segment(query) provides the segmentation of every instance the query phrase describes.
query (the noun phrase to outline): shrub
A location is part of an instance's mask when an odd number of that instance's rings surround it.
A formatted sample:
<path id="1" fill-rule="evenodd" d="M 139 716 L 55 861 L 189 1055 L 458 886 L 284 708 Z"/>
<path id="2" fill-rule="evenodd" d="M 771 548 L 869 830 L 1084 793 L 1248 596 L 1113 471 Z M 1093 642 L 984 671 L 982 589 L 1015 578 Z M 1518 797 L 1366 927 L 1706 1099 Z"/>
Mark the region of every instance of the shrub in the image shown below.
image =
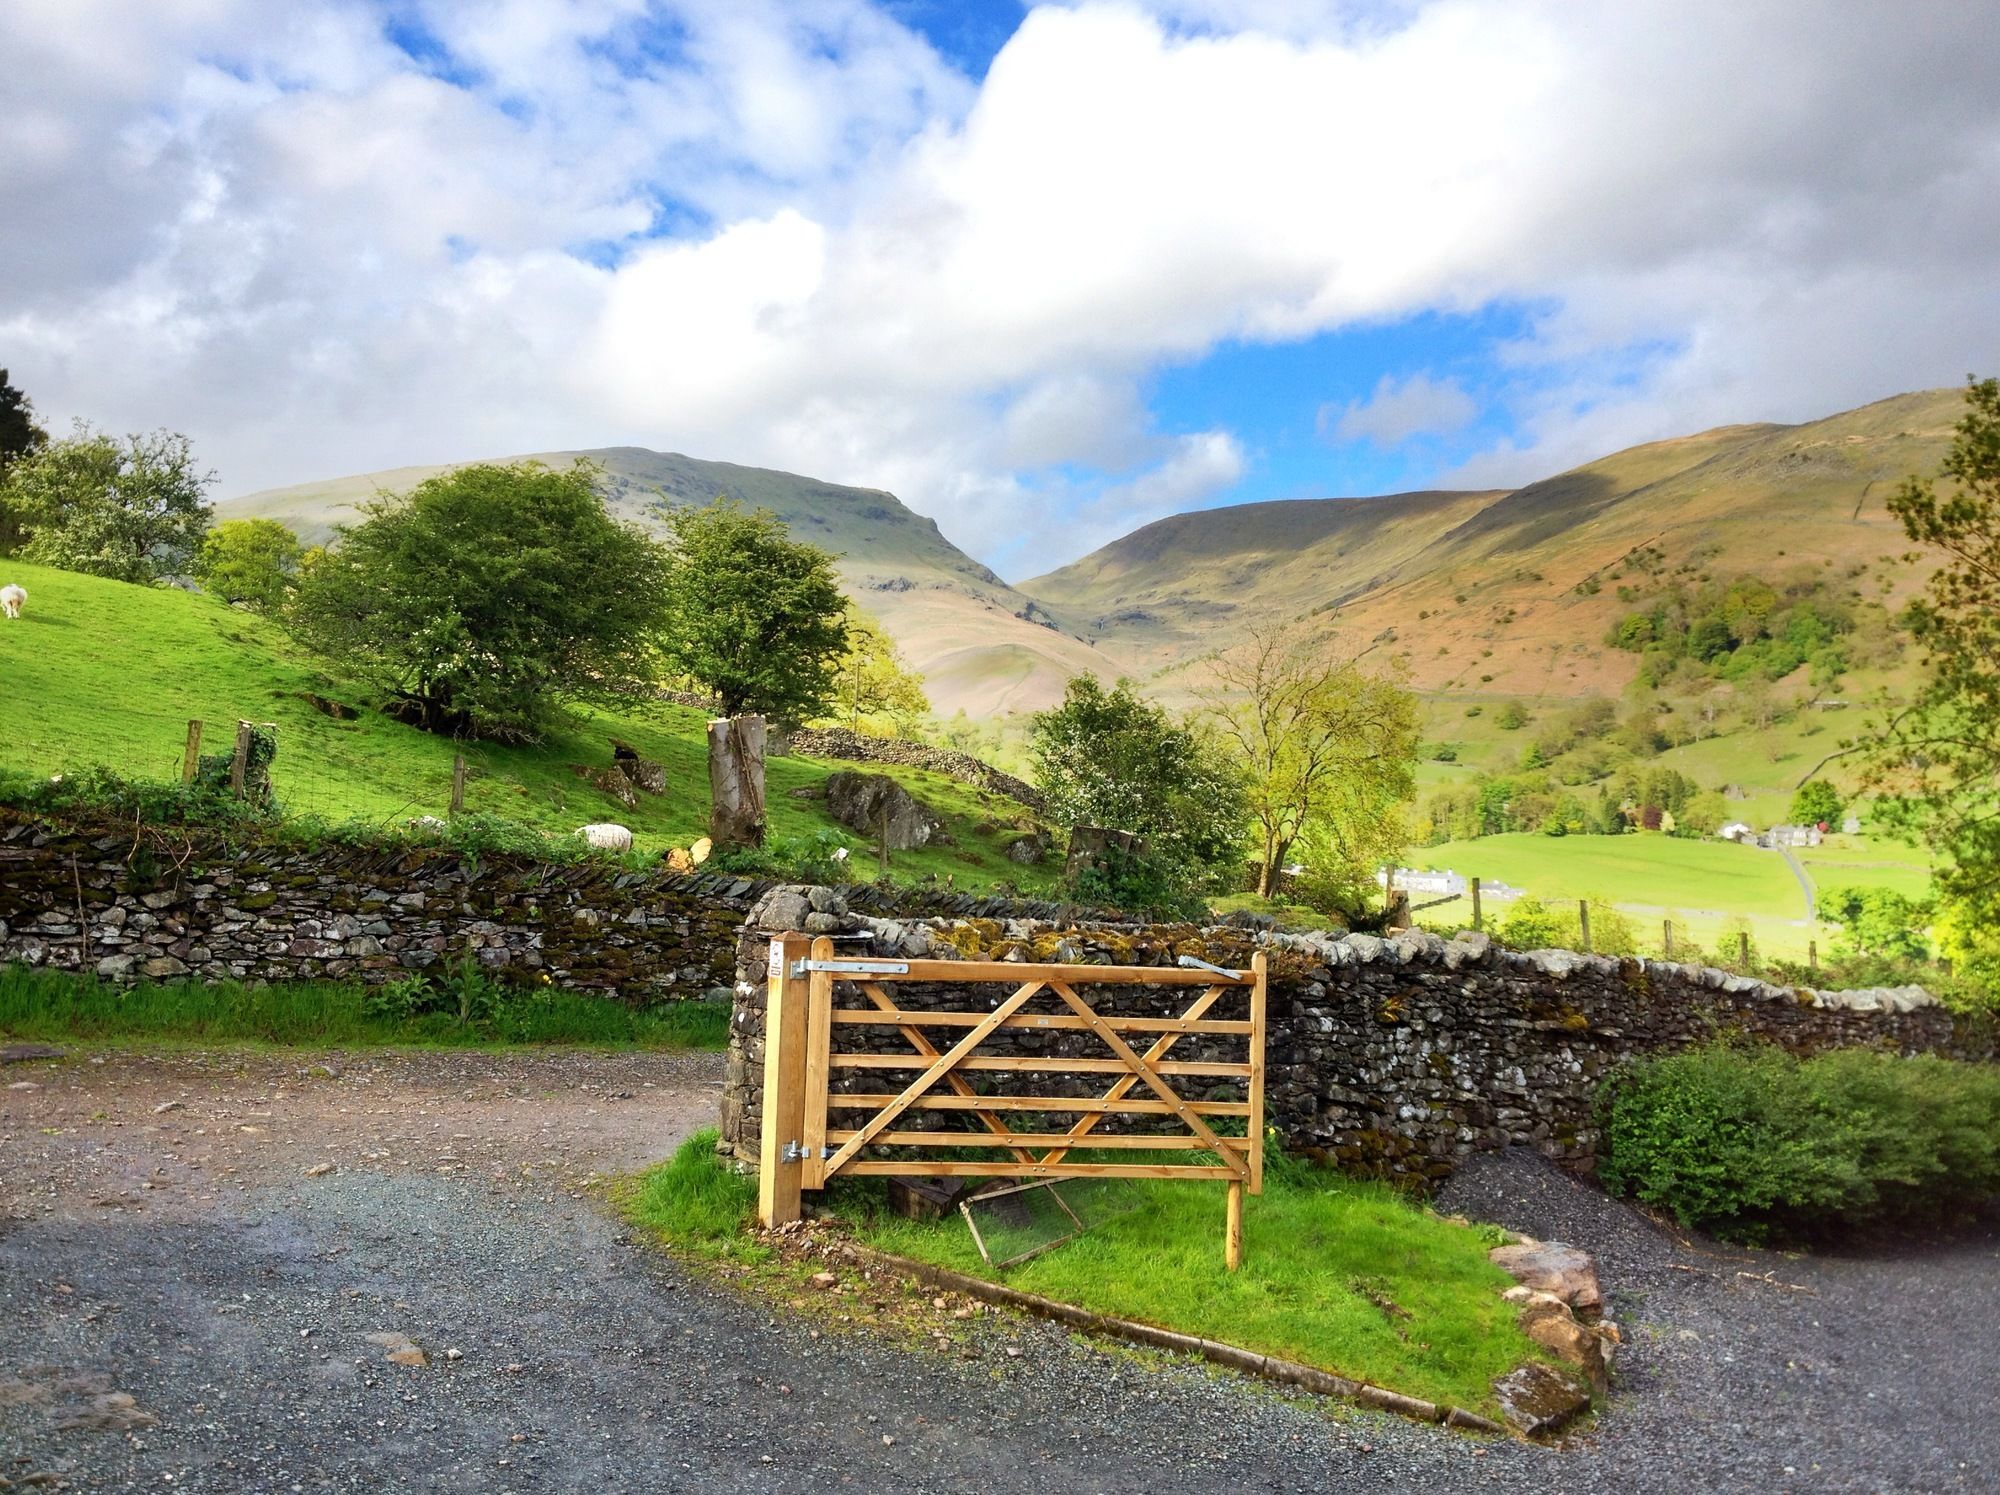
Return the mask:
<path id="1" fill-rule="evenodd" d="M 1774 1048 L 1716 1045 L 1630 1065 L 1600 1095 L 1601 1177 L 1608 1187 L 1670 1212 L 1685 1224 L 1737 1242 L 1823 1238 L 1882 1221 L 1945 1223 L 1961 1218 L 2000 1193 L 2000 1072 L 1929 1056 L 1906 1059 L 1878 1051 L 1845 1050 L 1803 1060 Z"/>

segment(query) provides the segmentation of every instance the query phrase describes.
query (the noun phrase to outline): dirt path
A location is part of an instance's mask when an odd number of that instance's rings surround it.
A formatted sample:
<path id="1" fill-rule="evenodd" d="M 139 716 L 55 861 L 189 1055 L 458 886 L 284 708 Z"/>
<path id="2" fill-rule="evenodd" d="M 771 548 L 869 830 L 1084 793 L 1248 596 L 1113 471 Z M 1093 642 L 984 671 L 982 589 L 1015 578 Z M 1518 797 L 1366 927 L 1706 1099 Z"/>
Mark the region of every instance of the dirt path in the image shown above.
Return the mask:
<path id="1" fill-rule="evenodd" d="M 1469 1173 L 1453 1206 L 1596 1244 L 1633 1342 L 1613 1414 L 1566 1450 L 1475 1440 L 1390 1418 L 1291 1402 L 1237 1379 L 1072 1341 L 1049 1326 L 996 1316 L 941 1348 L 879 1338 L 764 1306 L 689 1275 L 605 1214 L 589 1181 L 655 1160 L 714 1114 L 720 1058 L 574 1054 L 309 1057 L 106 1054 L 0 1067 L 0 1098 L 0 1490 L 398 1491 L 855 1490 L 1113 1491 L 1458 1490 L 1977 1490 L 2000 1455 L 1989 1406 L 2000 1353 L 1978 1329 L 2000 1304 L 2000 1256 L 1987 1241 L 1885 1264 L 1688 1255 L 1608 1202 L 1525 1161 Z M 1737 1273 L 1771 1271 L 1810 1292 L 1742 1281 Z"/>

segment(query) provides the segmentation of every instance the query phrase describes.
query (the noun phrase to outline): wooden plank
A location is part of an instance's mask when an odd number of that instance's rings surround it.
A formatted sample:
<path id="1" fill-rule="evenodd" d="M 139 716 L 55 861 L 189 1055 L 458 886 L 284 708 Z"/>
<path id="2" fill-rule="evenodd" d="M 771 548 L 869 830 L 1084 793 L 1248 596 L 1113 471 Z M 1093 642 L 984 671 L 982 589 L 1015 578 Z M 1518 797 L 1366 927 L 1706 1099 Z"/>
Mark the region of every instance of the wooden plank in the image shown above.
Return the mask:
<path id="1" fill-rule="evenodd" d="M 830 1015 L 833 1001 L 833 977 L 826 972 L 809 972 L 806 984 L 808 1010 L 802 1132 L 806 1157 L 803 1167 L 803 1187 L 811 1190 L 823 1187 L 824 1152 L 827 1126 L 826 1102 L 829 1086 Z M 811 960 L 820 961 L 832 958 L 835 946 L 829 938 L 822 936 L 811 941 Z"/>
<path id="2" fill-rule="evenodd" d="M 1037 1162 L 993 1161 L 857 1160 L 840 1168 L 842 1176 L 965 1177 L 1114 1177 L 1169 1179 L 1237 1179 L 1239 1170 L 1228 1166 L 1101 1163 L 1067 1163 L 1050 1165 Z"/>
<path id="3" fill-rule="evenodd" d="M 1066 980 L 1078 985 L 1232 986 L 1249 987 L 1255 978 L 1247 971 L 1238 976 L 1223 976 L 1212 971 L 1174 967 L 1144 967 L 937 960 L 911 960 L 906 973 L 867 973 L 868 979 L 881 982 L 926 982 L 956 984 L 987 982 L 1035 982 L 1046 984 L 1055 980 Z"/>
<path id="4" fill-rule="evenodd" d="M 835 1008 L 831 1016 L 835 1025 L 884 1026 L 895 1024 L 970 1027 L 981 1021 L 986 1014 L 978 1012 L 935 1011 L 898 1008 L 891 1002 L 885 1009 Z M 1106 1015 L 1102 1018 L 1114 1031 L 1125 1032 L 1193 1034 L 1220 1036 L 1248 1036 L 1253 1029 L 1250 1020 L 1193 1020 L 1177 1017 L 1159 1018 Z M 1072 1014 L 1016 1013 L 1002 1025 L 1003 1030 L 1046 1030 L 1089 1031 L 1089 1026 Z"/>
<path id="5" fill-rule="evenodd" d="M 1231 1178 L 1227 1187 L 1225 1239 L 1225 1263 L 1227 1271 L 1236 1272 L 1241 1268 L 1243 1249 L 1243 1207 L 1244 1185 L 1241 1179 Z"/>
<path id="6" fill-rule="evenodd" d="M 879 1133 L 871 1140 L 874 1145 L 937 1147 L 994 1147 L 994 1139 L 978 1132 L 962 1131 L 892 1130 Z M 1145 1134 L 1117 1133 L 1093 1137 L 1089 1147 L 1111 1150 L 1196 1150 L 1206 1148 L 1200 1139 L 1184 1133 L 1157 1136 Z M 1017 1145 L 1038 1147 L 1067 1144 L 1067 1134 L 1009 1132 L 1009 1136 Z M 1233 1151 L 1242 1152 L 1250 1146 L 1249 1138 L 1221 1137 L 1221 1141 Z M 828 1142 L 839 1143 L 855 1134 L 850 1130 L 829 1129 L 826 1133 Z"/>
<path id="7" fill-rule="evenodd" d="M 1268 995 L 1268 955 L 1259 949 L 1252 957 L 1252 972 L 1255 979 L 1251 994 L 1251 1027 L 1248 1058 L 1251 1069 L 1248 1099 L 1250 1109 L 1248 1133 L 1251 1144 L 1249 1155 L 1250 1172 L 1249 1187 L 1251 1194 L 1262 1194 L 1264 1140 L 1265 1054 Z"/>
<path id="8" fill-rule="evenodd" d="M 903 1036 L 919 1054 L 931 1059 L 939 1058 L 939 1051 L 919 1029 L 904 1025 L 900 1030 Z M 1005 1139 L 1012 1131 L 998 1115 L 989 1110 L 974 1113 L 989 1133 Z M 894 1004 L 880 987 L 868 982 L 856 983 L 864 994 L 881 1007 L 893 1010 Z M 946 1074 L 946 1082 L 957 1096 L 972 1097 L 977 1094 L 970 1085 L 954 1071 Z M 1024 1148 L 1012 1147 L 1015 1156 L 1025 1161 L 1032 1157 Z M 830 973 L 827 978 L 830 986 L 832 979 Z M 822 1114 L 824 1114 L 824 1100 L 822 1096 Z"/>
<path id="9" fill-rule="evenodd" d="M 803 1049 L 806 1035 L 806 985 L 789 974 L 794 963 L 805 958 L 809 943 L 803 935 L 787 935 L 772 941 L 767 992 L 762 1132 L 759 1178 L 759 1219 L 766 1228 L 797 1220 L 801 1215 L 800 1192 L 803 1175 L 799 1162 L 784 1159 L 786 1144 L 800 1140 L 804 1081 Z"/>
<path id="10" fill-rule="evenodd" d="M 1017 1010 L 1042 989 L 1044 982 L 1032 980 L 1023 984 L 988 1016 L 987 1021 L 973 1028 L 951 1049 L 934 1062 L 894 1100 L 875 1114 L 856 1137 L 849 1140 L 828 1160 L 824 1176 L 833 1177 L 867 1142 L 870 1136 L 882 1129 L 966 1056 L 1012 1012 Z"/>
<path id="11" fill-rule="evenodd" d="M 1117 1060 L 1093 1057 L 973 1055 L 958 1062 L 955 1070 L 1064 1073 L 1129 1073 L 1129 1067 Z M 1252 1078 L 1253 1066 L 1246 1062 L 1220 1061 L 1164 1061 L 1153 1065 L 1157 1073 L 1216 1078 Z M 915 1070 L 925 1068 L 923 1059 L 897 1054 L 841 1053 L 829 1055 L 830 1066 L 836 1070 Z"/>
<path id="12" fill-rule="evenodd" d="M 926 1095 L 908 1103 L 907 1110 L 1087 1112 L 1113 1114 L 1148 1115 L 1178 1114 L 1162 1101 L 1151 1099 L 1133 1100 L 1092 1097 L 1055 1097 L 1008 1095 Z M 827 1104 L 831 1110 L 883 1108 L 901 1098 L 892 1093 L 830 1093 Z M 1202 1116 L 1248 1117 L 1248 1102 L 1205 1101 L 1185 1101 L 1187 1108 Z"/>
<path id="13" fill-rule="evenodd" d="M 1096 1035 L 1178 1115 L 1192 1131 L 1220 1155 L 1226 1156 L 1220 1140 L 1199 1115 L 1187 1109 L 1187 1100 L 1162 1078 L 1156 1070 L 1129 1047 L 1120 1036 L 1099 1024 Z M 1062 981 L 1052 981 L 1049 986 L 1080 1015 L 1095 1020 L 1096 1014 Z M 1247 1162 L 1241 1172 L 1247 1174 Z"/>
<path id="14" fill-rule="evenodd" d="M 1105 1112 L 1085 1116 L 1071 1128 L 1071 1138 L 1080 1138 L 1095 1129 L 1104 1115 L 1124 1110 L 1123 1099 L 1139 1083 L 1136 1075 L 1127 1074 L 1104 1094 Z M 1197 1019 L 1222 997 L 1225 988 L 1211 987 L 1181 1015 L 1186 1019 Z M 1148 1049 L 1146 1056 L 1149 1062 L 1159 1061 L 1178 1041 L 1179 1033 L 1170 1033 L 1159 1040 Z M 1061 1161 L 1062 1151 L 1058 1150 L 1047 1155 L 1042 1160 L 1045 1164 Z M 1238 1113 L 1204 1112 L 1201 1114 L 1234 1114 Z M 1247 1105 L 1241 1114 L 1248 1115 Z"/>

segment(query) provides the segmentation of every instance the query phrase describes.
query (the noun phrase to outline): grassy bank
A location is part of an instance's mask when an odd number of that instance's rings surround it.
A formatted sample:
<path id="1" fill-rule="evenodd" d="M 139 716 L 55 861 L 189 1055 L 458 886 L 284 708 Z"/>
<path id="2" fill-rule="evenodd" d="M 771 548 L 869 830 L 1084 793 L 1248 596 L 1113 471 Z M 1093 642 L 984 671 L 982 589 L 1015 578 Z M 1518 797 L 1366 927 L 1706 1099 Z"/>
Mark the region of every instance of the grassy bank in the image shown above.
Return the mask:
<path id="1" fill-rule="evenodd" d="M 957 1213 L 937 1222 L 912 1222 L 887 1213 L 880 1184 L 863 1180 L 836 1189 L 830 1201 L 867 1245 L 1095 1310 L 1276 1354 L 1403 1392 L 1494 1414 L 1491 1380 L 1542 1353 L 1521 1334 L 1500 1295 L 1511 1281 L 1485 1259 L 1499 1233 L 1441 1219 L 1393 1191 L 1301 1163 L 1282 1161 L 1267 1170 L 1266 1194 L 1246 1201 L 1244 1267 L 1232 1275 L 1222 1265 L 1223 1191 L 1218 1184 L 1134 1181 L 1131 1209 L 1054 1250 L 1002 1272 L 985 1265 Z M 708 1259 L 760 1260 L 766 1253 L 746 1231 L 755 1207 L 755 1182 L 726 1170 L 715 1160 L 713 1132 L 690 1138 L 671 1161 L 645 1174 L 626 1201 L 630 1217 L 679 1248 Z"/>
<path id="2" fill-rule="evenodd" d="M 686 1000 L 636 1010 L 604 998 L 550 989 L 497 998 L 489 988 L 474 988 L 463 1002 L 450 990 L 388 992 L 351 983 L 305 982 L 250 987 L 233 983 L 141 984 L 124 988 L 90 978 L 13 966 L 0 968 L 0 1037 L 41 1041 L 145 1039 L 211 1044 L 254 1043 L 308 1047 L 391 1045 L 446 1047 L 553 1044 L 652 1049 L 720 1049 L 726 1045 L 729 1015 L 725 1004 Z"/>

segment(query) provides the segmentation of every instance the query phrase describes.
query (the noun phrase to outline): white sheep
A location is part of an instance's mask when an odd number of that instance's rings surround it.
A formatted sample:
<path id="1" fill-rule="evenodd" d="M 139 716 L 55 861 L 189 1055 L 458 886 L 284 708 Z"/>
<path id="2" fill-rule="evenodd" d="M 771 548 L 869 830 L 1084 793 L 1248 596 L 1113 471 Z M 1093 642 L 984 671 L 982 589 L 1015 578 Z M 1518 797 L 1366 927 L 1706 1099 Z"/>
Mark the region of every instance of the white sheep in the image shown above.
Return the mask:
<path id="1" fill-rule="evenodd" d="M 447 822 L 432 815 L 422 815 L 405 821 L 407 829 L 414 834 L 423 835 L 442 836 L 449 828 Z"/>
<path id="2" fill-rule="evenodd" d="M 11 619 L 20 617 L 28 595 L 25 589 L 17 584 L 10 584 L 0 588 L 0 610 L 4 610 L 5 616 Z"/>
<path id="3" fill-rule="evenodd" d="M 632 850 L 633 841 L 631 829 L 617 823 L 594 823 L 583 826 L 576 832 L 593 848 L 620 852 Z"/>

